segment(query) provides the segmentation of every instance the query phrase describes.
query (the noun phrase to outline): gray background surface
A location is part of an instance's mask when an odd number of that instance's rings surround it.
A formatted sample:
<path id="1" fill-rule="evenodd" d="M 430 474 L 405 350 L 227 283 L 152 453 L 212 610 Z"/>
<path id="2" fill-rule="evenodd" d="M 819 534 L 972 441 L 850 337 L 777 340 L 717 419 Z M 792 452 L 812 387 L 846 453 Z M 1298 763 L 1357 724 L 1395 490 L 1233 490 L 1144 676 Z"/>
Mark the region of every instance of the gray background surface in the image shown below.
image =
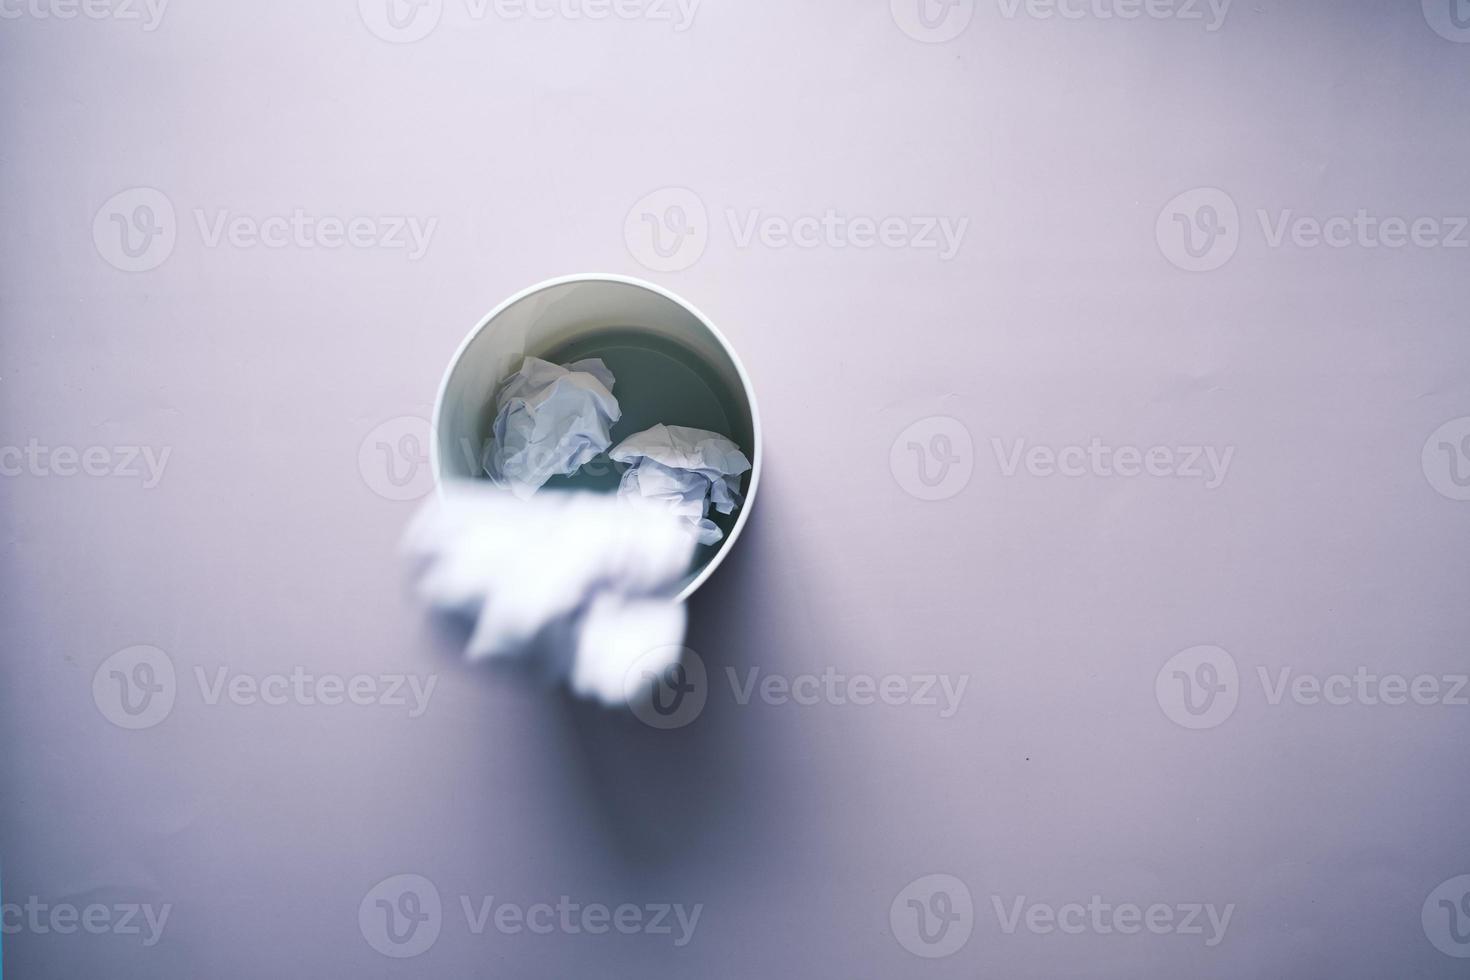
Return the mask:
<path id="1" fill-rule="evenodd" d="M 912 36 L 886 2 L 701 3 L 687 31 L 651 18 L 512 17 L 446 0 L 437 28 L 413 44 L 381 39 L 355 2 L 171 3 L 154 30 L 121 18 L 56 20 L 42 0 L 1 21 L 0 445 L 169 449 L 162 481 L 21 471 L 0 480 L 0 855 L 5 903 L 171 905 L 162 939 L 36 930 L 7 912 L 3 964 L 13 978 L 456 977 L 1452 977 L 1470 963 L 1437 950 L 1420 912 L 1434 888 L 1470 870 L 1465 752 L 1470 706 L 1270 703 L 1257 674 L 1465 673 L 1470 511 L 1420 453 L 1438 427 L 1470 415 L 1465 248 L 1272 245 L 1258 215 L 1466 216 L 1470 46 L 1431 28 L 1450 4 L 1237 2 L 1218 31 L 1179 17 L 1046 19 L 993 1 L 932 11 L 969 24 L 943 44 Z M 709 669 L 709 704 L 689 726 L 665 733 L 458 659 L 456 639 L 415 607 L 393 549 L 412 508 L 368 461 L 428 415 L 440 373 L 466 329 L 506 295 L 550 275 L 592 270 L 639 274 L 684 294 L 724 329 L 753 375 L 763 412 L 767 472 L 744 539 L 694 603 L 689 643 Z M 472 934 L 458 898 L 529 904 L 566 895 L 581 903 L 703 903 L 693 941 L 677 949 L 668 935 Z M 1082 446 L 1095 436 L 1109 445 L 1235 447 L 1227 479 L 1005 474 L 991 442 Z M 300 667 L 316 674 L 438 676 L 422 717 L 385 705 L 206 703 L 194 670 L 260 677 Z M 1235 905 L 1226 937 L 1004 931 L 994 904 L 1088 902 Z M 209 244 L 195 217 L 291 215 L 438 219 L 428 250 Z M 954 715 L 923 705 L 737 702 L 726 677 L 727 673 L 968 676 Z M 960 250 L 739 242 L 750 213 L 790 220 L 832 209 L 844 216 L 969 218 Z M 408 872 L 432 881 L 445 905 L 438 941 L 413 960 L 380 956 L 359 924 L 358 906 L 381 880 Z M 92 680 L 112 654 L 141 643 L 161 649 L 177 672 L 173 711 L 141 731 L 113 725 Z M 1177 652 L 1218 644 L 1238 667 L 1234 713 L 1199 731 L 1174 722 L 1154 680 Z M 1218 270 L 1190 273 L 1156 222 L 1177 194 L 1217 187 L 1238 207 L 1238 248 Z M 903 930 L 905 886 L 932 873 L 963 881 L 975 907 L 971 935 L 951 956 L 923 959 Z M 176 242 L 156 268 L 127 273 L 106 237 L 114 194 L 142 186 L 171 202 Z M 691 190 L 706 212 L 686 269 L 647 269 L 636 202 L 665 187 Z M 955 419 L 969 439 L 948 446 L 970 478 L 941 501 L 914 496 L 905 429 L 931 448 L 935 416 Z"/>

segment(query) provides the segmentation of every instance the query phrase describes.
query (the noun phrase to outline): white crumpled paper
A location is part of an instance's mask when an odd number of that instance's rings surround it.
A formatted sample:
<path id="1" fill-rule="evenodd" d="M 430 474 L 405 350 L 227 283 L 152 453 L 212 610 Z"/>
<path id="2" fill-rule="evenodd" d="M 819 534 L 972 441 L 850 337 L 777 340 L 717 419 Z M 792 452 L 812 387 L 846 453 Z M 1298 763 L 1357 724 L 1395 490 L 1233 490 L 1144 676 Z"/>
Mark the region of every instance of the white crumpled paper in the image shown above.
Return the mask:
<path id="1" fill-rule="evenodd" d="M 748 459 L 730 439 L 708 430 L 659 424 L 625 439 L 609 454 L 614 461 L 633 464 L 623 475 L 618 492 L 621 497 L 656 502 L 694 528 L 702 545 L 714 544 L 724 536 L 720 529 L 706 516 L 711 502 L 721 514 L 730 514 L 741 502 L 738 477 L 752 467 Z"/>
<path id="2" fill-rule="evenodd" d="M 649 672 L 656 675 L 677 661 L 686 628 L 686 608 L 672 599 L 691 563 L 696 541 L 685 523 L 660 509 L 635 507 L 609 494 L 550 491 L 523 500 L 479 480 L 446 484 L 442 500 L 427 502 L 407 530 L 403 548 L 418 563 L 418 593 L 433 609 L 471 616 L 476 623 L 466 651 L 471 659 L 539 654 L 550 672 L 567 680 L 574 693 L 610 704 L 627 704 L 645 694 Z"/>
<path id="3" fill-rule="evenodd" d="M 569 475 L 611 446 L 610 427 L 622 414 L 613 392 L 614 378 L 601 359 L 585 359 L 562 366 L 527 356 L 518 371 L 503 382 L 498 392 L 492 434 L 485 447 L 481 464 L 492 482 L 524 498 L 538 491 L 552 476 Z"/>

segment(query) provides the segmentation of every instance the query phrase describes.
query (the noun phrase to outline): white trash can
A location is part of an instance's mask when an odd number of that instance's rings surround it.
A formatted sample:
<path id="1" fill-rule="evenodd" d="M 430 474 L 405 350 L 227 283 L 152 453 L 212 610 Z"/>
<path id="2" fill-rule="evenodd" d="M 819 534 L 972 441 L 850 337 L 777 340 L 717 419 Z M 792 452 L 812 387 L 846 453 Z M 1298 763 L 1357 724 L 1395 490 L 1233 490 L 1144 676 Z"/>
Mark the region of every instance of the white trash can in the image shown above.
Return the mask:
<path id="1" fill-rule="evenodd" d="M 658 423 L 707 429 L 731 438 L 748 457 L 753 466 L 742 478 L 743 504 L 731 515 L 709 514 L 725 535 L 715 545 L 700 548 L 678 594 L 681 601 L 693 593 L 712 573 L 738 538 L 754 503 L 761 470 L 761 434 L 755 395 L 749 378 L 734 350 L 709 320 L 683 299 L 655 284 L 612 274 L 581 274 L 546 280 L 509 298 L 485 316 L 465 338 L 451 360 L 440 386 L 432 420 L 431 465 L 437 486 L 448 480 L 484 477 L 479 461 L 495 416 L 494 396 L 502 380 L 518 369 L 527 355 L 559 363 L 600 356 L 613 373 L 622 416 L 611 432 L 613 443 Z M 620 473 L 603 455 L 572 477 L 555 477 L 544 490 L 589 489 L 613 492 Z"/>

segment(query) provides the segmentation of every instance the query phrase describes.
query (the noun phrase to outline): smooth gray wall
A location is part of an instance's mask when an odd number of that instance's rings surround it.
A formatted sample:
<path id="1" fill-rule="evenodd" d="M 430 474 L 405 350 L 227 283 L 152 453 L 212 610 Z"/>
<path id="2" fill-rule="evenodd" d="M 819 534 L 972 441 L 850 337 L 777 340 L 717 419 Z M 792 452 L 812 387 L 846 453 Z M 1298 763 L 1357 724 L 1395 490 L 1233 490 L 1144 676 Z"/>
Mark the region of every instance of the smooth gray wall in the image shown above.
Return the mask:
<path id="1" fill-rule="evenodd" d="M 375 1 L 169 3 L 158 22 L 45 18 L 67 0 L 30 0 L 0 21 L 0 404 L 0 642 L 0 843 L 4 902 L 45 904 L 41 929 L 8 911 L 3 963 L 13 978 L 480 977 L 1453 977 L 1466 972 L 1446 914 L 1470 885 L 1468 707 L 1443 703 L 1467 665 L 1470 502 L 1457 498 L 1470 458 L 1470 417 L 1470 252 L 1454 218 L 1470 214 L 1470 38 L 1436 2 L 1235 2 L 1215 31 L 1210 17 L 1064 18 L 1003 0 L 931 8 L 928 29 L 903 2 L 699 3 L 689 25 L 636 2 L 602 20 L 445 0 L 431 33 L 401 44 Z M 394 546 L 427 476 L 414 462 L 440 373 L 465 331 L 504 296 L 545 277 L 590 269 L 641 275 L 686 295 L 726 331 L 752 373 L 763 409 L 767 472 L 746 538 L 694 603 L 690 644 L 707 670 L 706 707 L 686 726 L 663 732 L 459 660 L 455 629 L 427 621 L 408 593 Z M 580 904 L 703 903 L 693 936 L 470 931 L 460 897 L 526 906 L 564 896 Z M 1108 905 L 1234 907 L 1220 943 L 1203 934 L 1044 931 L 1047 913 L 1096 896 Z M 415 959 L 384 956 L 379 881 L 421 875 L 441 896 L 438 939 Z M 378 679 L 369 705 L 210 699 L 220 668 L 247 685 L 293 671 Z M 1183 450 L 1154 469 L 1175 474 L 1193 450 L 1233 451 L 1217 487 L 1206 475 L 1120 476 L 1085 453 L 1098 446 Z M 1361 227 L 1334 248 L 1280 222 L 1356 215 L 1421 224 L 1419 244 L 1374 247 Z M 139 681 L 137 644 L 175 699 L 127 716 L 112 672 Z M 1370 704 L 1388 674 L 1439 677 L 1435 704 Z M 423 714 L 383 703 L 387 673 L 437 679 Z M 1380 679 L 1333 706 L 1289 687 L 1360 670 Z M 797 683 L 805 704 L 737 694 L 752 669 Z M 121 928 L 126 905 L 171 908 L 156 945 Z M 926 676 L 967 684 L 955 712 L 915 702 Z M 51 929 L 51 909 L 91 906 L 96 935 Z M 157 483 L 129 473 L 128 446 L 169 453 Z M 93 449 L 93 475 L 59 476 L 53 451 Z M 910 901 L 960 917 L 926 943 Z M 413 218 L 428 247 L 382 247 L 398 218 Z M 434 5 L 398 11 L 410 35 L 437 16 Z M 1063 453 L 1073 477 L 1050 472 L 1035 444 Z M 299 209 L 328 228 L 266 224 Z M 889 679 L 890 703 L 851 704 Z M 1041 910 L 1006 932 L 1017 899 Z M 338 244 L 353 217 L 365 247 Z"/>

